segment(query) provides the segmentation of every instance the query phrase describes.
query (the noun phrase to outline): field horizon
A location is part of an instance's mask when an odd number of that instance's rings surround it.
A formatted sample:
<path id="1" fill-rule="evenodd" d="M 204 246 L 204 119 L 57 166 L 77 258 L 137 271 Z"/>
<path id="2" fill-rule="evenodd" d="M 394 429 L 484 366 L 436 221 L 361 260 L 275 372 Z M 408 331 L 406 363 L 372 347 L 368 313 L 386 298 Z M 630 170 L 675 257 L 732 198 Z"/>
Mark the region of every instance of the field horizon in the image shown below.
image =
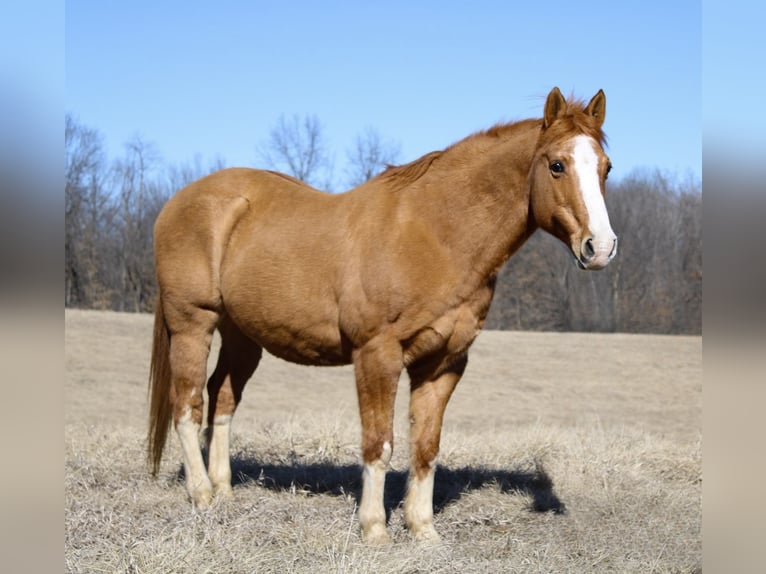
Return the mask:
<path id="1" fill-rule="evenodd" d="M 468 368 L 446 411 L 434 496 L 435 524 L 443 542 L 430 548 L 413 543 L 405 528 L 401 508 L 407 473 L 407 376 L 402 377 L 397 398 L 394 454 L 386 484 L 386 506 L 393 546 L 372 548 L 361 543 L 356 514 L 361 479 L 358 416 L 352 367 L 314 368 L 293 365 L 267 355 L 246 389 L 232 426 L 232 467 L 235 499 L 205 511 L 195 510 L 185 497 L 178 440 L 172 432 L 157 479 L 151 479 L 146 463 L 147 381 L 153 317 L 144 315 L 66 309 L 65 448 L 65 568 L 74 572 L 700 572 L 702 560 L 701 527 L 701 460 L 702 338 L 697 336 L 516 332 L 483 331 L 471 350 Z M 215 340 L 208 369 L 212 370 L 218 344 Z"/>

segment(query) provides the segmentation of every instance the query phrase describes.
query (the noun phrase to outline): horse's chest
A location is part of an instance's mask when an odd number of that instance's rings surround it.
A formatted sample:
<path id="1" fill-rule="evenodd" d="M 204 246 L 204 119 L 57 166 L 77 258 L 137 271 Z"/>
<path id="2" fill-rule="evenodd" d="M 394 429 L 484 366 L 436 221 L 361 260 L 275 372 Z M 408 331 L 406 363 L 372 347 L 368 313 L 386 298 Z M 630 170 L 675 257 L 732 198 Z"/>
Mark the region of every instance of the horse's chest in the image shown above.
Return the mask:
<path id="1" fill-rule="evenodd" d="M 491 290 L 483 290 L 461 305 L 449 310 L 418 331 L 414 335 L 404 342 L 404 351 L 405 365 L 411 365 L 415 363 L 432 357 L 448 362 L 453 358 L 464 355 L 468 350 L 483 326 L 492 294 Z"/>

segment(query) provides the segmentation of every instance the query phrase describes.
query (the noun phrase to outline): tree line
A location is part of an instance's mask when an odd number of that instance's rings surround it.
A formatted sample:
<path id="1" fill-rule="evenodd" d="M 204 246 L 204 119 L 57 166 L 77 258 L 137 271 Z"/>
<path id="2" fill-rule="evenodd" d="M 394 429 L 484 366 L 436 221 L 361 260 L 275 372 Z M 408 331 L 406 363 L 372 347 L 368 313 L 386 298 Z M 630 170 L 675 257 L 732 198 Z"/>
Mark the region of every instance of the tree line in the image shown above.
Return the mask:
<path id="1" fill-rule="evenodd" d="M 576 268 L 567 249 L 557 240 L 539 231 L 502 268 L 487 323 L 491 329 L 701 334 L 702 272 L 702 218 L 700 182 L 679 180 L 658 172 L 638 172 L 608 184 L 607 203 L 612 225 L 620 237 L 618 257 L 601 272 L 583 272 Z M 151 312 L 157 294 L 152 249 L 152 230 L 157 214 L 170 196 L 185 185 L 225 166 L 221 158 L 203 164 L 201 157 L 180 165 L 164 163 L 153 145 L 136 136 L 125 144 L 122 157 L 108 159 L 102 134 L 95 129 L 84 125 L 68 114 L 65 125 L 66 178 L 65 183 L 65 306 L 136 312 Z M 343 178 L 334 176 L 332 155 L 316 116 L 282 117 L 255 150 L 261 163 L 324 189 L 357 186 L 399 160 L 399 145 L 383 139 L 372 127 L 361 132 L 346 152 L 346 167 Z"/>

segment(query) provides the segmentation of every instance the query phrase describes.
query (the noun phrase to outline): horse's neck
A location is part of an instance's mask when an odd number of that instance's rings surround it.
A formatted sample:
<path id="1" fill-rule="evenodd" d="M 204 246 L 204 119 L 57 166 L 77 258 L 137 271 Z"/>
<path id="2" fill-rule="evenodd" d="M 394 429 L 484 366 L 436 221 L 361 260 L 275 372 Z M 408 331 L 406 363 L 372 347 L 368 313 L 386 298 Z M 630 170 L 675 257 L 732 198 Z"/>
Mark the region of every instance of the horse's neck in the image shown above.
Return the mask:
<path id="1" fill-rule="evenodd" d="M 462 254 L 473 272 L 488 277 L 497 272 L 511 254 L 519 248 L 535 229 L 529 215 L 529 192 L 527 180 L 540 126 L 534 122 L 523 122 L 515 126 L 500 128 L 505 133 L 493 134 L 480 134 L 467 139 L 446 150 L 440 160 L 424 179 L 423 198 L 443 205 L 441 220 L 436 225 L 440 239 L 450 246 L 451 252 Z"/>

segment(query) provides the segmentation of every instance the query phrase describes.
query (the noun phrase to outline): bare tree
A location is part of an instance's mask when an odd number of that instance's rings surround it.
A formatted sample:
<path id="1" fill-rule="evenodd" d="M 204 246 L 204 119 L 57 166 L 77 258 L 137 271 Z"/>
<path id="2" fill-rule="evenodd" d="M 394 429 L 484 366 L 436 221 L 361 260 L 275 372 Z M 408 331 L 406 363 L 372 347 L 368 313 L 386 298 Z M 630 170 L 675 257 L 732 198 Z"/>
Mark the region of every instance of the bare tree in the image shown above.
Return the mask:
<path id="1" fill-rule="evenodd" d="M 287 118 L 282 114 L 274 128 L 270 131 L 268 140 L 258 146 L 257 150 L 262 160 L 269 168 L 284 172 L 311 185 L 319 187 L 331 187 L 332 165 L 328 148 L 323 133 L 321 124 L 315 115 L 308 115 L 301 117 L 297 115 Z"/>
<path id="2" fill-rule="evenodd" d="M 192 161 L 168 165 L 165 171 L 166 175 L 166 180 L 168 188 L 166 200 L 174 193 L 191 183 L 207 175 L 225 168 L 226 164 L 225 160 L 220 156 L 208 163 L 207 167 L 203 167 L 202 157 L 197 153 Z"/>
<path id="3" fill-rule="evenodd" d="M 702 256 L 702 198 L 698 184 L 690 189 L 682 192 L 680 199 L 680 239 L 678 247 L 681 259 L 681 292 L 682 304 L 677 307 L 678 311 L 683 310 L 683 315 L 677 318 L 678 323 L 683 326 L 683 332 L 701 333 L 702 327 L 702 279 L 703 275 Z"/>
<path id="4" fill-rule="evenodd" d="M 125 158 L 115 163 L 114 171 L 119 202 L 120 247 L 119 254 L 119 262 L 120 310 L 133 311 L 142 311 L 149 310 L 154 302 L 155 284 L 152 251 L 152 230 L 156 212 L 157 199 L 161 197 L 162 189 L 149 177 L 159 161 L 159 157 L 153 146 L 144 142 L 140 137 L 136 137 L 126 144 L 126 153 Z"/>
<path id="5" fill-rule="evenodd" d="M 400 144 L 383 140 L 377 130 L 368 126 L 364 131 L 356 136 L 353 147 L 347 150 L 348 168 L 347 166 L 348 183 L 350 187 L 355 187 L 371 179 L 382 171 L 388 166 L 398 162 L 400 153 Z"/>
<path id="6" fill-rule="evenodd" d="M 108 288 L 102 272 L 101 262 L 104 231 L 112 214 L 111 200 L 104 184 L 105 175 L 103 141 L 100 133 L 79 123 L 72 115 L 66 114 L 65 122 L 65 305 L 102 308 L 108 306 Z"/>
<path id="7" fill-rule="evenodd" d="M 678 232 L 678 196 L 668 180 L 660 174 L 646 174 L 638 173 L 623 179 L 611 192 L 614 197 L 611 207 L 614 227 L 620 235 L 619 255 L 615 260 L 613 295 L 617 325 L 619 329 L 631 332 L 673 332 L 675 296 L 677 292 L 679 262 L 677 246 Z"/>
<path id="8" fill-rule="evenodd" d="M 500 271 L 494 300 L 487 321 L 487 327 L 493 329 L 560 331 L 570 329 L 572 310 L 570 300 L 572 294 L 570 285 L 572 278 L 576 273 L 571 258 L 558 240 L 537 231 Z"/>

